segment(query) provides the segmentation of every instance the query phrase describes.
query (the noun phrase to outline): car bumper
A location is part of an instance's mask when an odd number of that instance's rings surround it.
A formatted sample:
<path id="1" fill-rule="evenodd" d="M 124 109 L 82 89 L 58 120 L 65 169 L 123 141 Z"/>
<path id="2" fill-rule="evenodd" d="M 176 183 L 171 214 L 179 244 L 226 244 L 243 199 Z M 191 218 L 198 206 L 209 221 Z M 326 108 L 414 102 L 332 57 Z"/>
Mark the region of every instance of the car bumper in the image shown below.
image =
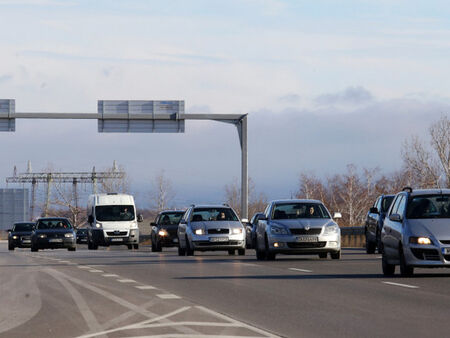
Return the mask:
<path id="1" fill-rule="evenodd" d="M 107 246 L 114 245 L 126 245 L 139 244 L 139 229 L 133 229 L 133 231 L 129 230 L 126 231 L 126 235 L 118 235 L 116 236 L 108 235 L 108 232 L 115 232 L 112 230 L 92 230 L 92 235 L 94 242 L 98 244 Z"/>
<path id="2" fill-rule="evenodd" d="M 75 238 L 68 238 L 60 239 L 60 241 L 55 241 L 54 239 L 50 239 L 46 238 L 45 239 L 39 238 L 35 241 L 35 245 L 40 249 L 53 248 L 72 248 L 76 246 L 76 243 Z"/>
<path id="3" fill-rule="evenodd" d="M 88 241 L 87 237 L 81 237 L 83 238 L 78 237 L 77 238 L 76 242 L 80 244 L 86 244 Z"/>
<path id="4" fill-rule="evenodd" d="M 177 246 L 178 244 L 178 238 L 175 234 L 175 236 L 160 236 L 158 235 L 157 239 L 159 243 L 160 243 L 162 247 L 170 247 Z"/>
<path id="5" fill-rule="evenodd" d="M 226 235 L 192 235 L 192 244 L 194 249 L 200 251 L 213 251 L 226 250 L 245 249 L 245 234 L 241 234 L 231 235 Z"/>
<path id="6" fill-rule="evenodd" d="M 17 239 L 11 239 L 9 240 L 9 244 L 15 247 L 22 248 L 27 248 L 31 247 L 31 239 L 29 238 L 27 239 L 19 238 Z"/>
<path id="7" fill-rule="evenodd" d="M 407 264 L 414 267 L 446 267 L 450 268 L 450 246 L 420 245 L 410 245 L 406 251 L 405 249 L 405 259 Z"/>
<path id="8" fill-rule="evenodd" d="M 277 253 L 290 254 L 312 254 L 326 252 L 337 252 L 341 250 L 341 241 L 340 234 L 332 234 L 330 235 L 309 236 L 291 235 L 287 235 L 269 236 L 268 241 L 270 251 Z"/>

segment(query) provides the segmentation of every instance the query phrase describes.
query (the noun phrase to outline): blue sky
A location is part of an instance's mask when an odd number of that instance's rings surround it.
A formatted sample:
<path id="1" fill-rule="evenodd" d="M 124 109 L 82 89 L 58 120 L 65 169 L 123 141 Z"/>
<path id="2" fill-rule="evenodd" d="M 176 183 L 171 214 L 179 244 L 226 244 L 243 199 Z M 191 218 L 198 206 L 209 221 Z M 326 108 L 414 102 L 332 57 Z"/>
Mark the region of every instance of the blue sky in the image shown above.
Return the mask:
<path id="1" fill-rule="evenodd" d="M 378 166 L 388 173 L 401 167 L 400 151 L 403 140 L 414 133 L 426 139 L 428 125 L 443 114 L 449 114 L 450 66 L 450 5 L 446 2 L 388 0 L 334 1 L 232 0 L 224 1 L 114 1 L 0 0 L 0 98 L 15 98 L 17 111 L 50 111 L 95 112 L 97 99 L 183 99 L 188 112 L 249 113 L 249 172 L 258 188 L 272 198 L 288 197 L 296 188 L 299 171 L 311 171 L 323 176 L 344 171 L 347 163 L 371 167 Z M 27 160 L 31 159 L 36 170 L 50 164 L 62 170 L 87 170 L 93 166 L 106 167 L 115 159 L 132 174 L 132 182 L 144 205 L 151 180 L 163 168 L 178 192 L 177 203 L 188 204 L 192 201 L 220 201 L 223 197 L 223 186 L 239 176 L 239 148 L 237 134 L 232 126 L 208 122 L 188 122 L 185 135 L 98 135 L 93 121 L 33 121 L 17 121 L 15 134 L 0 133 L 0 180 L 10 174 L 14 165 L 25 169 Z"/>

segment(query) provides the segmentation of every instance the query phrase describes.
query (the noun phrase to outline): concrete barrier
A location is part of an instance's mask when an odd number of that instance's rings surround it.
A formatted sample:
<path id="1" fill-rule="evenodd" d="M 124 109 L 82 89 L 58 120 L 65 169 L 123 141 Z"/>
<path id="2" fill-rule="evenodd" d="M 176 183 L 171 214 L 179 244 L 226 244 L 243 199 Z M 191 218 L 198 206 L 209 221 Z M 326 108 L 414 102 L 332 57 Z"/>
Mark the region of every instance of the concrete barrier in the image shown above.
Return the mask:
<path id="1" fill-rule="evenodd" d="M 365 227 L 363 226 L 359 226 L 357 227 L 341 227 L 341 246 L 344 247 L 355 247 L 360 248 L 365 246 Z"/>

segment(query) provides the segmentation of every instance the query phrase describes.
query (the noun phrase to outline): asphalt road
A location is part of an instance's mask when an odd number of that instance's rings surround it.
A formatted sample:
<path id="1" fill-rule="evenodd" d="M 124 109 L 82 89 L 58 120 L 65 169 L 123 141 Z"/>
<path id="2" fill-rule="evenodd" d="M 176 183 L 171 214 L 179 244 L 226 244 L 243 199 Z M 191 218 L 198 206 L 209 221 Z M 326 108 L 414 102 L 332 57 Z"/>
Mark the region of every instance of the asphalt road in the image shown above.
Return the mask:
<path id="1" fill-rule="evenodd" d="M 251 250 L 245 257 L 227 255 L 220 253 L 199 253 L 192 257 L 178 257 L 175 249 L 168 249 L 161 253 L 151 253 L 148 247 L 143 247 L 138 251 L 129 251 L 124 248 L 101 249 L 91 252 L 81 245 L 75 253 L 62 250 L 47 250 L 34 253 L 22 248 L 8 253 L 6 243 L 0 244 L 0 337 L 132 337 L 145 336 L 168 337 L 194 336 L 255 337 L 285 336 L 290 337 L 356 336 L 375 337 L 406 336 L 415 337 L 448 335 L 450 327 L 450 270 L 418 270 L 414 278 L 384 278 L 381 273 L 380 255 L 367 255 L 357 249 L 345 249 L 341 261 L 323 260 L 313 256 L 280 256 L 276 261 L 258 262 Z"/>

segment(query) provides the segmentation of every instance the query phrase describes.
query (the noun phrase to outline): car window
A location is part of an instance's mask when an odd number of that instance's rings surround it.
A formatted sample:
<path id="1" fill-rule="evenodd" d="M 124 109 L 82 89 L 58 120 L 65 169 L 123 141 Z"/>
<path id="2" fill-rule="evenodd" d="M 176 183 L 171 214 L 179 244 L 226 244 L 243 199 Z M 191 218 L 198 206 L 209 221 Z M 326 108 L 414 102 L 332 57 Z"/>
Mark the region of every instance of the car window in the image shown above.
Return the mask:
<path id="1" fill-rule="evenodd" d="M 30 231 L 32 230 L 33 223 L 19 223 L 14 225 L 13 231 L 21 232 Z"/>
<path id="2" fill-rule="evenodd" d="M 416 196 L 412 197 L 408 205 L 406 217 L 411 219 L 428 218 L 450 218 L 450 195 L 426 195 L 424 196 Z"/>
<path id="3" fill-rule="evenodd" d="M 380 211 L 380 209 L 381 201 L 382 197 L 379 197 L 374 204 L 374 207 L 377 208 L 378 211 Z"/>
<path id="4" fill-rule="evenodd" d="M 56 219 L 52 219 L 48 220 L 39 220 L 37 224 L 37 229 L 42 230 L 55 230 L 68 229 L 72 229 L 72 227 L 70 223 L 66 220 Z"/>
<path id="5" fill-rule="evenodd" d="M 176 212 L 172 212 L 174 213 L 165 213 L 160 215 L 159 219 L 157 224 L 162 225 L 177 225 L 182 217 L 184 213 Z"/>
<path id="6" fill-rule="evenodd" d="M 390 206 L 391 205 L 394 198 L 394 196 L 387 196 L 382 199 L 382 201 L 380 200 L 382 202 L 380 207 L 378 207 L 378 210 L 383 212 L 387 212 Z"/>
<path id="7" fill-rule="evenodd" d="M 296 202 L 294 203 L 285 203 L 275 204 L 272 211 L 272 219 L 287 219 L 310 218 L 332 218 L 322 204 L 314 203 L 304 203 Z"/>
<path id="8" fill-rule="evenodd" d="M 191 218 L 191 222 L 206 221 L 238 221 L 237 217 L 231 208 L 195 208 L 192 213 Z"/>
<path id="9" fill-rule="evenodd" d="M 402 197 L 399 204 L 398 205 L 396 213 L 402 215 L 403 217 L 405 210 L 406 202 L 406 198 L 407 197 L 403 196 Z"/>
<path id="10" fill-rule="evenodd" d="M 394 202 L 389 215 L 395 214 L 397 212 L 395 212 L 397 208 L 399 203 L 402 196 L 403 195 L 397 195 L 395 198 Z"/>

